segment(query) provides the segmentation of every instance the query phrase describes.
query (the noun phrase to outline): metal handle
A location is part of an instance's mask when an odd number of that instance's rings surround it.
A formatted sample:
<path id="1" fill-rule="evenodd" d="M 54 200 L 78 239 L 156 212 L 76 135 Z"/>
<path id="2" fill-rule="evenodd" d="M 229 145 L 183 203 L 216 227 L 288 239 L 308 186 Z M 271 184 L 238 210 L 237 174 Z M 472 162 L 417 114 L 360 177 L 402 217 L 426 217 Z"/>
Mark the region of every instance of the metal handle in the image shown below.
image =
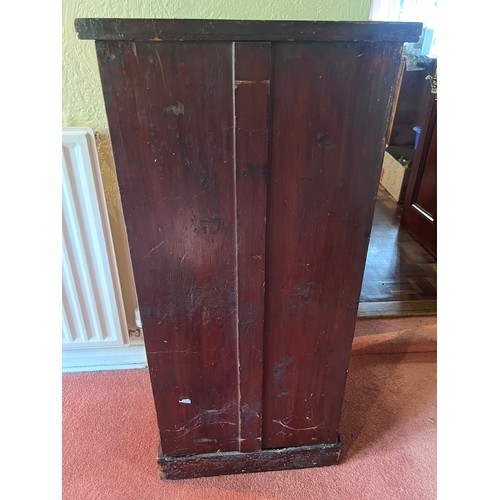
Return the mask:
<path id="1" fill-rule="evenodd" d="M 425 79 L 429 81 L 431 86 L 431 93 L 436 94 L 437 94 L 437 67 L 434 74 L 435 75 L 427 75 Z"/>

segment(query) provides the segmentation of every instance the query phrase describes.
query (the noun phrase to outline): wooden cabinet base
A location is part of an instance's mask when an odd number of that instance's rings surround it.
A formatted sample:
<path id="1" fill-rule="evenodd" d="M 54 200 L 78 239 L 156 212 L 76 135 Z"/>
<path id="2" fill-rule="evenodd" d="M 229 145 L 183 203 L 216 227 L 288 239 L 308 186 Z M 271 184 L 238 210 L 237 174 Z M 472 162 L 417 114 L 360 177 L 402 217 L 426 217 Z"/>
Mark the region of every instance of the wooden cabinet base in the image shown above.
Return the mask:
<path id="1" fill-rule="evenodd" d="M 230 474 L 306 468 L 333 465 L 337 464 L 340 458 L 341 446 L 340 437 L 336 443 L 319 445 L 283 448 L 264 450 L 258 452 L 248 453 L 231 452 L 177 457 L 163 455 L 160 450 L 158 461 L 160 476 L 163 480 L 181 479 Z"/>

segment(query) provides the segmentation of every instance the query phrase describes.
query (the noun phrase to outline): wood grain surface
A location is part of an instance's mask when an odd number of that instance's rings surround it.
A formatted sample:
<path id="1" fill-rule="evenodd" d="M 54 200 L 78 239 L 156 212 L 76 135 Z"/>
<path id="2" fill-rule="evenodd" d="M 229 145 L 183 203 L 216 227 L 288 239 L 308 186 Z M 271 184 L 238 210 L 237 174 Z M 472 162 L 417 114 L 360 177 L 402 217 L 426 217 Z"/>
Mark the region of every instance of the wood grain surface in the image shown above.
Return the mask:
<path id="1" fill-rule="evenodd" d="M 403 41 L 415 39 L 420 23 L 357 23 L 112 20 L 76 20 L 80 38 L 95 38 L 100 71 L 137 290 L 161 443 L 160 469 L 169 477 L 194 477 L 203 475 L 312 466 L 337 462 L 340 448 L 338 427 L 381 164 L 397 87 Z"/>
<path id="2" fill-rule="evenodd" d="M 174 455 L 239 450 L 239 400 L 237 346 L 236 248 L 232 70 L 232 43 L 166 43 L 96 42 L 116 165 L 128 235 L 163 450 Z"/>
<path id="3" fill-rule="evenodd" d="M 273 47 L 273 115 L 267 250 L 263 447 L 271 448 L 333 442 L 337 435 L 343 394 L 381 166 L 402 47 L 394 44 L 275 43 Z"/>
<path id="4" fill-rule="evenodd" d="M 236 180 L 238 233 L 238 296 L 241 430 L 241 451 L 251 452 L 261 450 L 263 347 L 266 244 L 266 219 L 269 141 L 271 43 L 237 42 L 235 46 L 235 88 Z"/>

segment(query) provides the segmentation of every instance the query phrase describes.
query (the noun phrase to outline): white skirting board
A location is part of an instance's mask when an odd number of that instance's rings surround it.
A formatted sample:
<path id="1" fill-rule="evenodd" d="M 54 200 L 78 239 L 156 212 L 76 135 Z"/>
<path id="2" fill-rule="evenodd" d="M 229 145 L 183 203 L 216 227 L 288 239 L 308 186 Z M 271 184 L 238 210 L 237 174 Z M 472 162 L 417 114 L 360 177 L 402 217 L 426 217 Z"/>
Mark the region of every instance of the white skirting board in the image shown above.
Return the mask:
<path id="1" fill-rule="evenodd" d="M 72 350 L 63 350 L 62 357 L 63 373 L 130 369 L 142 369 L 147 367 L 147 362 L 145 349 L 144 345 L 127 345 L 129 346 L 117 347 L 95 348 Z"/>

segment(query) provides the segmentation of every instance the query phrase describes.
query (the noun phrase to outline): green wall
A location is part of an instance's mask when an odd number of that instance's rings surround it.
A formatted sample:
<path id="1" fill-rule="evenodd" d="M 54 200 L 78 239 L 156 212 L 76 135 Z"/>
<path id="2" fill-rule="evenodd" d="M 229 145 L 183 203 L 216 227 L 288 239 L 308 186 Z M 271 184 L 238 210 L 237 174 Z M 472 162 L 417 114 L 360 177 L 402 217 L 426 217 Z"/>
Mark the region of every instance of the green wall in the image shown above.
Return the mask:
<path id="1" fill-rule="evenodd" d="M 235 19 L 286 20 L 340 20 L 353 21 L 368 20 L 371 0 L 232 0 L 123 0 L 119 1 L 93 0 L 63 0 L 63 72 L 62 92 L 63 126 L 88 126 L 98 130 L 106 128 L 106 119 L 99 81 L 93 41 L 78 41 L 73 25 L 75 17 L 123 17 Z"/>
<path id="2" fill-rule="evenodd" d="M 63 0 L 62 53 L 62 94 L 63 126 L 86 126 L 92 128 L 95 134 L 103 183 L 128 325 L 130 329 L 134 329 L 134 311 L 138 306 L 120 198 L 107 127 L 107 122 L 100 84 L 94 42 L 78 40 L 74 28 L 74 19 L 80 17 L 164 18 L 276 20 L 306 20 L 361 21 L 368 20 L 370 9 L 370 0 L 202 0 Z"/>

